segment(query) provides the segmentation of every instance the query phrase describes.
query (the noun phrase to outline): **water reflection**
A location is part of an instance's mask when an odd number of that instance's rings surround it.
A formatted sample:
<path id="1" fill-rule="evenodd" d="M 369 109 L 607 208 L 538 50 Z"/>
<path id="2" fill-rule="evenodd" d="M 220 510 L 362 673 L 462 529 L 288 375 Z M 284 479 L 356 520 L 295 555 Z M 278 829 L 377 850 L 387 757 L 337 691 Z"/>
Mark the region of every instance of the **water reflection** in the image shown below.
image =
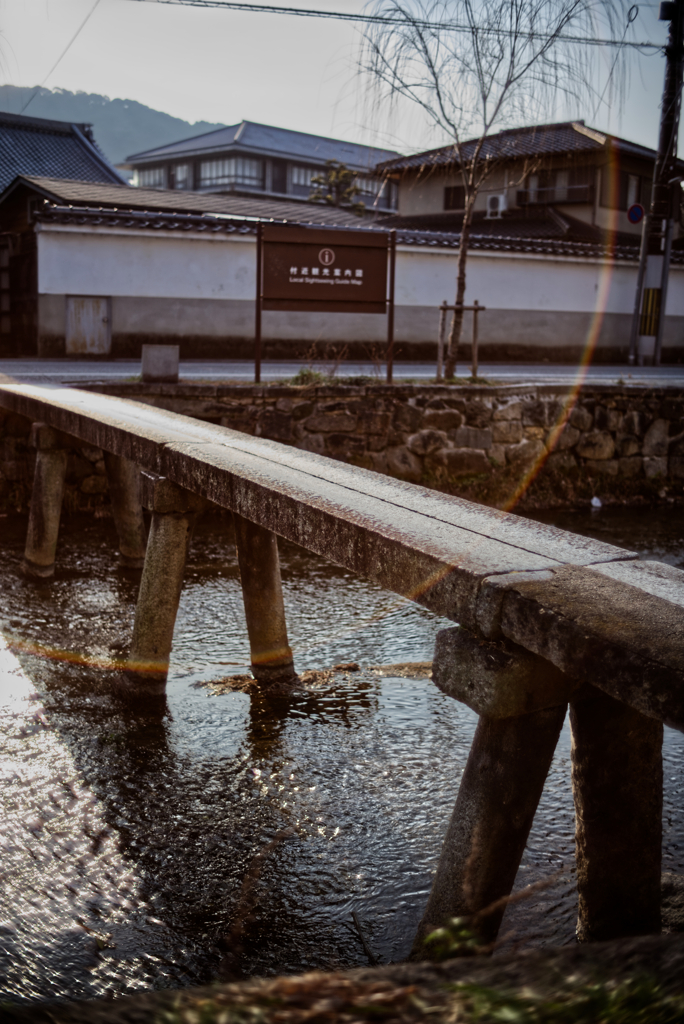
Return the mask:
<path id="1" fill-rule="evenodd" d="M 383 961 L 404 957 L 423 907 L 475 726 L 475 715 L 437 691 L 428 680 L 380 677 L 368 665 L 429 660 L 440 619 L 285 544 L 282 556 L 288 626 L 299 670 L 357 661 L 363 670 L 316 681 L 291 694 L 253 697 L 243 691 L 217 694 L 199 684 L 244 671 L 250 661 L 230 527 L 221 519 L 199 523 L 181 602 L 166 702 L 155 714 L 120 704 L 103 663 L 128 649 L 139 579 L 117 567 L 110 520 L 66 519 L 60 546 L 60 571 L 53 583 L 28 583 L 18 574 L 25 521 L 6 521 L 0 558 L 0 631 L 42 645 L 43 655 L 23 653 L 0 666 L 0 690 L 8 693 L 0 710 L 4 882 L 0 899 L 0 970 L 3 999 L 85 996 L 205 982 L 223 972 L 263 973 L 365 964 L 367 959 L 350 921 L 354 909 L 375 954 Z M 571 870 L 574 826 L 569 781 L 569 733 L 565 727 L 518 879 L 518 886 L 567 866 L 566 874 L 552 888 L 507 916 L 503 926 L 545 942 L 572 941 L 575 912 Z M 665 868 L 684 872 L 683 738 L 668 731 L 666 745 Z M 646 527 L 633 515 L 634 529 L 672 564 L 682 564 L 684 544 L 671 520 L 657 513 Z M 630 547 L 629 522 L 617 516 L 614 536 L 607 517 L 556 523 L 581 531 L 585 526 Z"/>

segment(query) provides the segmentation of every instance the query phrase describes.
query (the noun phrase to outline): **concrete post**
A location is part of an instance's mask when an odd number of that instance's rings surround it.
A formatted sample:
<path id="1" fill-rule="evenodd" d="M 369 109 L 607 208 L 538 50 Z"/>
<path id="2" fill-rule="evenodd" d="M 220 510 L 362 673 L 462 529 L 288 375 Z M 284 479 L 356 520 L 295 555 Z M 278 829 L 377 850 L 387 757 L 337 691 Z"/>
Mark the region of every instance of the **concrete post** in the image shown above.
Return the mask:
<path id="1" fill-rule="evenodd" d="M 244 601 L 251 655 L 251 667 L 255 679 L 263 684 L 296 682 L 292 653 L 288 642 L 276 534 L 234 513 L 237 553 Z"/>
<path id="2" fill-rule="evenodd" d="M 63 436 L 45 424 L 37 422 L 33 424 L 31 432 L 31 443 L 37 450 L 33 487 L 23 565 L 23 570 L 28 577 L 49 578 L 53 576 L 68 454 Z"/>
<path id="3" fill-rule="evenodd" d="M 577 684 L 548 662 L 510 642 L 489 642 L 458 626 L 437 633 L 433 663 L 433 681 L 442 690 L 481 715 L 448 829 L 427 907 L 417 933 L 411 955 L 415 960 L 425 957 L 424 938 L 453 917 L 473 917 L 510 894 L 565 717 L 569 697 L 577 691 Z M 506 906 L 502 905 L 472 922 L 482 944 L 495 940 Z"/>
<path id="4" fill-rule="evenodd" d="M 577 936 L 580 941 L 593 941 L 661 932 L 660 903 L 662 826 L 662 724 L 597 690 L 588 699 L 576 700 L 571 704 L 572 752 L 572 776 L 576 815 L 576 852 L 579 905 Z"/>
<path id="5" fill-rule="evenodd" d="M 455 808 L 450 821 L 426 910 L 417 932 L 411 956 L 415 959 L 425 958 L 424 939 L 452 917 L 473 917 L 511 892 L 566 713 L 566 706 L 562 705 L 518 717 L 499 719 L 484 716 L 480 718 L 461 783 Z M 501 906 L 474 922 L 474 930 L 483 944 L 496 939 L 505 908 Z"/>
<path id="6" fill-rule="evenodd" d="M 121 562 L 124 566 L 131 568 L 143 568 L 147 540 L 141 501 L 140 468 L 133 462 L 109 452 L 104 452 L 104 458 L 107 475 L 112 512 L 119 539 L 119 547 Z"/>
<path id="7" fill-rule="evenodd" d="M 160 477 L 142 473 L 142 503 L 153 511 L 135 618 L 129 665 L 122 681 L 122 687 L 137 696 L 162 696 L 165 690 L 174 629 L 189 546 L 196 515 L 205 505 L 204 499 Z"/>

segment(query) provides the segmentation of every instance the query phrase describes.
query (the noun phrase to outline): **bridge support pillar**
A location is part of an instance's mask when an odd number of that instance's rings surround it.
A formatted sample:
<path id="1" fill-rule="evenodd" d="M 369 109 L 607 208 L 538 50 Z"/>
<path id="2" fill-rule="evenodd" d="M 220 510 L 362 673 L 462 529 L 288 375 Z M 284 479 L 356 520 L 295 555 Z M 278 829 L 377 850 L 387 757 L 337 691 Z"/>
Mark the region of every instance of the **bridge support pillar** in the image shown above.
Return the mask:
<path id="1" fill-rule="evenodd" d="M 425 937 L 455 917 L 467 917 L 480 942 L 486 945 L 496 938 L 505 909 L 505 897 L 510 895 L 565 717 L 568 698 L 575 688 L 571 680 L 549 663 L 514 644 L 487 642 L 457 627 L 442 631 L 437 636 L 432 674 L 437 687 L 475 710 L 480 717 L 444 843 L 428 903 L 413 944 L 412 959 L 425 959 Z"/>
<path id="2" fill-rule="evenodd" d="M 105 451 L 104 457 L 113 516 L 119 539 L 119 547 L 121 562 L 124 566 L 131 568 L 142 568 L 144 563 L 147 539 L 141 502 L 141 487 L 139 466 L 129 460 Z"/>
<path id="3" fill-rule="evenodd" d="M 292 653 L 288 641 L 280 571 L 277 538 L 274 533 L 234 513 L 236 544 L 250 646 L 252 672 L 256 680 L 263 684 L 296 682 Z"/>
<path id="4" fill-rule="evenodd" d="M 37 449 L 35 469 L 23 568 L 26 575 L 39 578 L 49 578 L 54 575 L 55 561 L 68 454 L 65 439 L 60 433 L 44 423 L 35 422 L 31 431 L 31 443 Z"/>
<path id="5" fill-rule="evenodd" d="M 201 497 L 153 474 L 142 473 L 142 504 L 153 511 L 135 618 L 129 664 L 124 680 L 124 688 L 140 696 L 162 696 L 165 689 L 175 624 L 190 541 L 197 514 L 207 504 Z"/>
<path id="6" fill-rule="evenodd" d="M 576 816 L 576 852 L 579 907 L 577 933 L 579 941 L 594 941 L 661 932 L 662 764 L 663 727 L 661 722 L 646 717 L 627 705 L 595 689 L 590 696 L 571 703 L 572 753 L 572 774 Z"/>

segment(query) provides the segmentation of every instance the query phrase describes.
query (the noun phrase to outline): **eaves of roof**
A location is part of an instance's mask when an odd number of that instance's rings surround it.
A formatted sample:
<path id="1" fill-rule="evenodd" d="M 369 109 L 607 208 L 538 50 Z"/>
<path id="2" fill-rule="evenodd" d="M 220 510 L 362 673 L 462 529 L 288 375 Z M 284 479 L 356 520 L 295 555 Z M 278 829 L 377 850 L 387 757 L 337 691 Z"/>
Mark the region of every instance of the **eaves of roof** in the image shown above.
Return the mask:
<path id="1" fill-rule="evenodd" d="M 7 188 L 18 175 L 30 175 L 77 179 L 98 183 L 113 184 L 128 188 L 127 184 L 90 137 L 89 126 L 34 118 L 26 118 L 19 115 L 0 116 L 0 189 Z"/>
<path id="2" fill-rule="evenodd" d="M 173 214 L 182 213 L 199 215 L 212 214 L 234 217 L 243 217 L 306 222 L 309 218 L 308 211 L 317 211 L 315 216 L 322 218 L 322 222 L 358 224 L 363 222 L 348 210 L 320 204 L 269 199 L 256 196 L 220 195 L 213 193 L 191 192 L 157 189 L 134 188 L 127 186 L 21 176 L 0 196 L 0 205 L 16 187 L 23 185 L 56 206 L 168 212 Z"/>
<path id="3" fill-rule="evenodd" d="M 158 163 L 168 159 L 195 156 L 208 157 L 225 153 L 258 155 L 264 157 L 291 159 L 322 167 L 328 159 L 338 159 L 355 171 L 371 171 L 378 161 L 396 156 L 395 152 L 378 148 L 247 121 L 243 121 L 240 125 L 231 126 L 175 143 L 129 156 L 127 160 L 137 166 Z"/>
<path id="4" fill-rule="evenodd" d="M 482 147 L 482 158 L 503 159 L 512 160 L 547 156 L 605 152 L 610 149 L 651 160 L 655 159 L 655 151 L 630 141 L 606 135 L 588 127 L 582 122 L 566 122 L 503 131 L 488 137 Z M 390 174 L 414 170 L 419 171 L 459 166 L 459 159 L 455 146 L 450 145 L 377 164 L 376 173 Z M 473 139 L 462 144 L 462 149 L 467 160 L 473 154 L 479 140 Z"/>
<path id="5" fill-rule="evenodd" d="M 254 235 L 259 221 L 284 222 L 285 218 L 269 218 L 265 216 L 251 218 L 188 214 L 179 212 L 73 207 L 48 204 L 34 215 L 38 223 L 172 232 L 176 233 L 199 232 L 208 234 Z M 617 244 L 613 245 L 603 243 L 474 233 L 470 237 L 470 250 L 592 260 L 611 260 L 637 262 L 639 252 L 638 245 Z M 396 233 L 396 244 L 419 248 L 457 250 L 460 236 L 454 232 L 436 232 L 399 229 Z M 311 219 L 300 218 L 299 223 L 336 229 L 352 228 L 387 233 L 388 229 L 377 223 L 359 222 L 356 218 L 334 223 L 325 218 L 326 209 L 322 207 L 311 211 Z M 673 250 L 672 260 L 675 265 L 684 265 L 684 251 Z"/>

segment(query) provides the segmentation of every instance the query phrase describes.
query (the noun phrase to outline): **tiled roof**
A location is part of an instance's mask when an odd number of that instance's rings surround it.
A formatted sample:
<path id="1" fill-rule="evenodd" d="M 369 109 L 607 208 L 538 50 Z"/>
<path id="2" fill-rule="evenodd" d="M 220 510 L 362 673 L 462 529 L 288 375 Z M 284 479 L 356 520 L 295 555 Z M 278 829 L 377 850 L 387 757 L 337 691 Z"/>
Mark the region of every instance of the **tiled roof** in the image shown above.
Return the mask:
<path id="1" fill-rule="evenodd" d="M 166 211 L 149 211 L 120 208 L 96 208 L 84 206 L 62 206 L 47 202 L 45 206 L 35 212 L 35 219 L 44 223 L 78 224 L 109 227 L 123 227 L 182 233 L 187 231 L 225 234 L 254 235 L 259 217 L 242 218 L 238 216 L 226 217 Z M 634 262 L 638 259 L 639 247 L 630 236 L 620 235 L 611 240 L 600 236 L 582 241 L 573 237 L 557 238 L 516 234 L 511 225 L 498 221 L 498 227 L 489 233 L 478 224 L 470 239 L 470 248 L 474 250 L 536 254 L 579 259 L 603 259 L 607 257 Z M 424 231 L 398 227 L 395 232 L 397 245 L 426 248 L 457 249 L 460 235 L 456 232 Z M 369 223 L 349 216 L 335 220 L 326 219 L 326 215 L 343 212 L 320 206 L 307 209 L 311 219 L 299 218 L 300 223 L 339 228 L 364 228 L 369 231 L 388 230 L 389 225 L 382 222 Z M 684 265 L 684 252 L 673 248 L 672 260 L 675 265 Z M 260 208 L 288 204 L 268 204 L 261 202 Z M 262 208 L 262 219 L 267 219 Z"/>
<path id="2" fill-rule="evenodd" d="M 123 184 L 123 180 L 97 147 L 90 133 L 90 126 L 15 115 L 0 112 L 0 191 L 4 190 L 18 175 L 35 175 L 78 179 L 84 181 Z"/>
<path id="3" fill-rule="evenodd" d="M 655 150 L 595 131 L 579 121 L 543 125 L 502 131 L 486 138 L 482 150 L 482 158 L 510 159 L 568 154 L 598 152 L 611 148 L 652 160 L 655 156 Z M 385 162 L 378 165 L 377 171 L 394 172 L 412 170 L 421 170 L 458 164 L 458 157 L 454 146 L 450 145 Z M 474 153 L 478 140 L 471 140 L 464 143 L 462 147 L 466 159 L 470 159 Z"/>
<path id="4" fill-rule="evenodd" d="M 611 233 L 548 207 L 514 212 L 499 219 L 487 219 L 483 212 L 474 215 L 470 238 L 470 247 L 476 249 L 494 249 L 502 251 L 541 252 L 551 254 L 589 256 L 596 259 L 612 252 L 617 259 L 638 260 L 640 238 L 627 233 Z M 387 217 L 377 220 L 376 226 L 384 229 L 393 228 L 397 231 L 397 241 L 411 239 L 407 244 L 455 247 L 460 243 L 460 215 L 449 216 L 449 223 L 443 215 L 430 217 Z"/>
<path id="5" fill-rule="evenodd" d="M 253 197 L 227 196 L 171 190 L 134 188 L 125 186 L 22 176 L 17 182 L 32 188 L 51 203 L 61 207 L 87 207 L 91 209 L 150 212 L 199 215 L 210 214 L 232 217 L 360 227 L 364 226 L 364 221 L 348 210 L 322 204 L 283 202 Z"/>
<path id="6" fill-rule="evenodd" d="M 329 160 L 336 160 L 357 171 L 369 171 L 378 163 L 392 158 L 398 155 L 394 151 L 377 148 L 246 121 L 238 124 L 193 137 L 176 143 L 132 155 L 127 159 L 134 165 L 148 164 L 172 158 L 230 152 L 246 152 L 266 156 L 295 159 L 304 163 L 323 164 Z"/>

